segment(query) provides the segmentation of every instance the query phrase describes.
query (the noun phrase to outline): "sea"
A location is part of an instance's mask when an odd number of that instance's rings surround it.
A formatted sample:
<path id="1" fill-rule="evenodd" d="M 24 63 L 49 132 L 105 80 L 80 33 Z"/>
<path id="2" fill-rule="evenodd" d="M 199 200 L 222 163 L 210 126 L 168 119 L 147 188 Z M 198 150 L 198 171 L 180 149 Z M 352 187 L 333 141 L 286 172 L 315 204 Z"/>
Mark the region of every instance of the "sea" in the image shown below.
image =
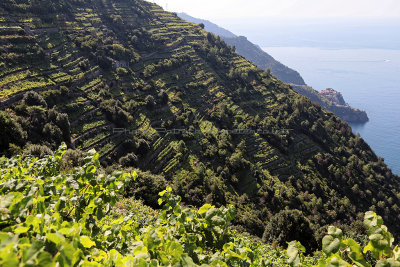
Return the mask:
<path id="1" fill-rule="evenodd" d="M 346 102 L 353 107 L 366 111 L 370 121 L 364 124 L 350 124 L 354 133 L 359 133 L 375 152 L 378 156 L 382 157 L 393 172 L 400 175 L 400 50 L 382 49 L 332 49 L 313 47 L 262 47 L 266 52 L 282 63 L 299 72 L 308 85 L 319 91 L 329 87 L 341 92 Z"/>

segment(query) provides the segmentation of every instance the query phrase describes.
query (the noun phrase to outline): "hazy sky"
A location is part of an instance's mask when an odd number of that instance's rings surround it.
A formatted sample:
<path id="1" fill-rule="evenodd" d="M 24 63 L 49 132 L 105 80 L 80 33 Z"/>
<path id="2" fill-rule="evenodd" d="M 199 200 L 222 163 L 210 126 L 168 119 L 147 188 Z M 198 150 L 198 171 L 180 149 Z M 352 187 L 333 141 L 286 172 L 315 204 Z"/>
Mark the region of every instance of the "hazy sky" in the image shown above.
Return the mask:
<path id="1" fill-rule="evenodd" d="M 169 11 L 180 12 L 185 12 L 192 16 L 215 21 L 227 19 L 231 19 L 279 17 L 300 17 L 305 18 L 338 17 L 367 17 L 400 18 L 400 0 L 151 0 Z"/>

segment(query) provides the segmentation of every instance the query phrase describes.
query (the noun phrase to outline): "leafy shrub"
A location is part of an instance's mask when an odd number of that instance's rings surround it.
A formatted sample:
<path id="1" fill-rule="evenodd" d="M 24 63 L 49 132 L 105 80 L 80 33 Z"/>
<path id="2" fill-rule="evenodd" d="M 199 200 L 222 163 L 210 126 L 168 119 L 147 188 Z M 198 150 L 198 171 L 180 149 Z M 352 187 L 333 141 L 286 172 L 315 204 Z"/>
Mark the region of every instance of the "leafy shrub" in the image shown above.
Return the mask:
<path id="1" fill-rule="evenodd" d="M 20 154 L 24 153 L 23 152 L 22 148 L 21 147 L 11 143 L 10 145 L 9 143 L 9 147 L 7 152 L 7 156 L 14 156 Z"/>
<path id="2" fill-rule="evenodd" d="M 392 234 L 388 232 L 387 228 L 383 223 L 382 217 L 371 211 L 365 213 L 364 220 L 364 224 L 367 229 L 369 237 L 369 242 L 364 248 L 354 240 L 350 238 L 346 238 L 343 234 L 342 230 L 333 226 L 329 226 L 327 234 L 322 241 L 322 250 L 324 257 L 318 261 L 318 267 L 331 266 L 359 266 L 366 267 L 374 265 L 378 267 L 389 266 L 400 266 L 400 246 L 393 247 L 393 243 L 394 239 Z M 289 257 L 288 262 L 291 266 L 312 266 L 306 263 L 303 255 L 305 249 L 300 242 L 293 241 L 289 245 L 287 252 Z"/>
<path id="3" fill-rule="evenodd" d="M 25 149 L 24 149 L 23 153 L 24 157 L 31 156 L 42 158 L 48 155 L 53 155 L 53 151 L 48 147 L 44 145 L 35 144 L 31 144 Z"/>
<path id="4" fill-rule="evenodd" d="M 307 218 L 303 215 L 301 211 L 297 210 L 283 210 L 273 216 L 268 223 L 265 228 L 263 236 L 263 242 L 277 242 L 281 247 L 285 246 L 289 242 L 295 240 L 300 241 L 306 247 L 308 251 L 315 250 L 317 246 L 313 231 L 311 227 L 310 223 Z"/>
<path id="5" fill-rule="evenodd" d="M 117 70 L 116 70 L 118 75 L 120 76 L 124 76 L 128 74 L 128 72 L 126 68 L 117 68 Z"/>
<path id="6" fill-rule="evenodd" d="M 25 93 L 23 97 L 23 102 L 28 106 L 41 106 L 46 108 L 47 107 L 47 103 L 46 102 L 37 92 L 33 91 L 29 91 Z"/>
<path id="7" fill-rule="evenodd" d="M 129 114 L 129 113 L 125 111 L 122 107 L 122 105 L 119 101 L 112 99 L 108 100 L 106 100 L 101 103 L 100 106 L 105 112 L 108 119 L 112 121 L 119 127 L 126 127 L 132 119 Z"/>
<path id="8" fill-rule="evenodd" d="M 85 262 L 89 263 L 87 256 L 94 255 L 91 260 L 108 258 L 105 253 L 92 248 L 97 246 L 96 236 L 102 236 L 106 238 L 112 235 L 111 242 L 108 247 L 114 242 L 120 243 L 121 239 L 113 235 L 121 233 L 125 229 L 111 232 L 104 235 L 100 230 L 106 231 L 97 219 L 103 218 L 110 210 L 110 206 L 115 204 L 117 199 L 115 191 L 122 188 L 125 177 L 120 174 L 113 176 L 95 176 L 96 169 L 99 165 L 98 160 L 98 155 L 92 152 L 85 159 L 86 164 L 69 175 L 58 176 L 62 157 L 66 149 L 64 144 L 53 156 L 39 160 L 27 157 L 23 162 L 20 158 L 14 159 L 0 159 L 0 166 L 2 170 L 0 177 L 0 186 L 2 210 L 0 239 L 2 243 L 0 265 L 5 266 L 27 265 L 48 266 L 54 266 L 60 264 L 80 265 Z M 115 255 L 116 251 L 112 250 L 110 255 Z M 92 227 L 85 226 L 91 221 Z M 21 177 L 20 181 L 13 177 Z M 114 226 L 118 226 L 118 222 L 114 222 Z"/>
<path id="9" fill-rule="evenodd" d="M 168 96 L 167 92 L 165 90 L 161 90 L 159 94 L 158 95 L 161 104 L 167 104 L 168 102 L 169 97 Z"/>
<path id="10" fill-rule="evenodd" d="M 132 181 L 127 187 L 125 195 L 128 197 L 133 197 L 137 199 L 142 199 L 146 205 L 148 205 L 154 208 L 158 208 L 158 199 L 157 194 L 165 188 L 167 184 L 167 182 L 163 176 L 159 175 L 152 174 L 151 172 L 145 172 L 137 171 L 139 177 L 136 181 Z"/>
<path id="11" fill-rule="evenodd" d="M 74 149 L 68 149 L 64 154 L 62 160 L 61 168 L 64 169 L 70 169 L 74 167 L 81 166 L 83 165 L 85 156 L 86 156 L 85 153 L 80 150 Z"/>
<path id="12" fill-rule="evenodd" d="M 55 141 L 56 143 L 60 143 L 62 140 L 62 136 L 63 134 L 61 130 L 57 126 L 52 123 L 46 123 L 43 129 L 43 135 L 50 141 Z"/>
<path id="13" fill-rule="evenodd" d="M 63 95 L 67 95 L 69 93 L 70 89 L 68 87 L 64 86 L 60 86 L 60 90 L 62 94 Z"/>
<path id="14" fill-rule="evenodd" d="M 136 146 L 138 154 L 141 155 L 145 155 L 149 150 L 150 152 L 150 146 L 149 142 L 148 142 L 144 139 L 140 138 L 142 139 L 138 139 L 137 143 L 136 141 Z"/>
<path id="15" fill-rule="evenodd" d="M 154 97 L 151 95 L 147 95 L 149 96 L 146 96 L 145 100 L 146 106 L 150 109 L 154 108 L 154 107 L 156 103 Z"/>
<path id="16" fill-rule="evenodd" d="M 54 123 L 56 125 L 57 125 L 62 132 L 62 136 L 63 140 L 69 142 L 70 140 L 70 124 L 68 115 L 65 113 L 60 113 L 54 109 L 52 109 L 48 111 L 48 119 Z"/>
<path id="17" fill-rule="evenodd" d="M 8 149 L 10 144 L 12 143 L 16 145 L 23 145 L 27 137 L 27 134 L 23 129 L 19 122 L 12 116 L 8 113 L 4 111 L 0 111 L 0 153 L 4 153 L 4 151 Z"/>
<path id="18" fill-rule="evenodd" d="M 136 166 L 138 159 L 138 157 L 133 153 L 128 153 L 128 154 L 120 158 L 119 161 L 120 165 L 122 165 L 124 167 L 132 167 Z"/>
<path id="19" fill-rule="evenodd" d="M 36 131 L 41 133 L 41 131 L 44 125 L 47 121 L 48 117 L 47 116 L 47 112 L 46 108 L 39 106 L 28 106 L 27 109 L 27 111 L 29 115 L 29 121 L 30 125 L 28 125 L 32 128 L 35 128 Z"/>

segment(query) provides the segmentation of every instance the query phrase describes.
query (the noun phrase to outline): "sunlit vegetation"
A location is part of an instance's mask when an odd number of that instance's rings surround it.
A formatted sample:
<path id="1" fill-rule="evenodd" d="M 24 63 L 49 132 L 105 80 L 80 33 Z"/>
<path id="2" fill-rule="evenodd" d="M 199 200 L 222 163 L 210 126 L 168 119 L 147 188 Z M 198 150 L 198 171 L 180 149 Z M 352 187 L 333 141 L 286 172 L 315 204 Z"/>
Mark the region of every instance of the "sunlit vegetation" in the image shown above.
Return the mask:
<path id="1" fill-rule="evenodd" d="M 182 199 L 183 204 L 199 207 L 207 203 L 219 207 L 233 205 L 237 215 L 230 221 L 236 231 L 248 233 L 276 246 L 284 246 L 290 233 L 266 233 L 271 221 L 281 225 L 280 216 L 288 216 L 300 224 L 299 231 L 317 241 L 302 245 L 312 251 L 322 247 L 319 243 L 327 225 L 343 226 L 347 232 L 358 234 L 357 222 L 361 221 L 365 211 L 370 210 L 381 215 L 396 238 L 400 238 L 400 225 L 398 215 L 400 211 L 400 181 L 359 136 L 354 135 L 347 124 L 308 99 L 301 96 L 276 78 L 237 55 L 222 39 L 204 31 L 201 26 L 187 22 L 149 2 L 138 0 L 90 0 L 16 1 L 4 0 L 0 2 L 0 50 L 0 129 L 0 153 L 8 156 L 33 152 L 39 155 L 46 154 L 64 141 L 71 148 L 79 148 L 85 151 L 95 148 L 99 153 L 99 160 L 105 169 L 117 169 L 121 166 L 141 169 L 161 176 Z M 136 195 L 145 202 L 157 195 L 159 187 L 155 186 L 149 193 Z M 92 255 L 92 247 L 81 248 L 83 255 Z M 211 259 L 207 253 L 203 262 L 211 263 Z M 279 231 L 291 230 L 280 227 Z"/>
<path id="2" fill-rule="evenodd" d="M 306 249 L 299 241 L 290 242 L 286 251 L 271 247 L 233 230 L 231 223 L 237 210 L 232 206 L 221 207 L 205 204 L 198 209 L 188 208 L 183 205 L 179 196 L 173 194 L 171 186 L 161 191 L 161 185 L 153 183 L 163 178 L 147 173 L 132 171 L 116 171 L 106 175 L 100 166 L 99 155 L 93 150 L 82 154 L 69 151 L 64 143 L 56 152 L 46 151 L 52 155 L 43 154 L 41 159 L 29 154 L 12 158 L 0 158 L 0 197 L 2 213 L 0 220 L 0 264 L 4 266 L 32 265 L 41 266 L 75 265 L 80 266 L 185 266 L 342 266 L 396 266 L 400 264 L 399 247 L 392 248 L 393 237 L 387 230 L 381 217 L 372 212 L 366 212 L 364 220 L 364 226 L 369 236 L 369 243 L 366 235 L 358 236 L 359 243 L 350 237 L 344 235 L 342 230 L 330 225 L 326 234 L 322 240 L 322 251 L 316 253 L 312 256 L 304 256 Z M 275 232 L 280 228 L 292 228 L 289 233 L 297 233 L 292 238 L 303 237 L 296 227 L 300 224 L 309 224 L 306 218 L 302 217 L 300 211 L 277 214 L 271 221 L 265 235 Z M 133 198 L 123 198 L 122 194 L 144 197 L 154 205 L 160 205 L 161 209 L 157 211 Z M 158 194 L 152 195 L 155 188 L 160 190 Z M 314 239 L 301 240 L 307 244 Z M 145 188 L 152 182 L 153 189 Z M 310 227 L 307 234 L 312 234 Z"/>
<path id="3" fill-rule="evenodd" d="M 69 158 L 65 156 L 66 146 L 62 146 L 54 154 L 40 159 L 29 156 L 24 159 L 18 158 L 8 159 L 0 157 L 0 198 L 2 205 L 0 240 L 0 264 L 4 266 L 32 265 L 39 266 L 75 265 L 80 266 L 169 266 L 179 264 L 179 266 L 242 266 L 284 266 L 287 258 L 285 253 L 258 242 L 253 242 L 247 237 L 238 234 L 230 229 L 229 222 L 234 218 L 235 210 L 232 206 L 218 208 L 206 203 L 197 210 L 181 206 L 181 198 L 172 194 L 170 186 L 158 194 L 158 203 L 163 209 L 156 211 L 136 200 L 130 199 L 122 199 L 118 194 L 142 177 L 135 172 L 126 173 L 117 172 L 107 175 L 103 174 L 99 168 L 98 154 L 92 151 L 84 155 L 82 167 L 71 166 L 67 169 L 63 169 Z M 316 260 L 308 258 L 309 262 Z"/>

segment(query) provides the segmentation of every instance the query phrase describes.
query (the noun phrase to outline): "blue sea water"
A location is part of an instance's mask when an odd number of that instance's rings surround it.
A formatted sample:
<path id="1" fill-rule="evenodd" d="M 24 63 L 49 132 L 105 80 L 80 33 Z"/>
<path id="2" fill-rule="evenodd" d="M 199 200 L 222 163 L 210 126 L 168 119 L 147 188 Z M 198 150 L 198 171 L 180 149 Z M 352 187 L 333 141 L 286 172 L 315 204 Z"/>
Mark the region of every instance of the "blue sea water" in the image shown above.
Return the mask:
<path id="1" fill-rule="evenodd" d="M 265 51 L 284 64 L 298 71 L 308 85 L 319 91 L 326 88 L 334 88 L 342 93 L 346 102 L 352 106 L 366 111 L 371 121 L 365 124 L 351 124 L 353 131 L 360 134 L 372 148 L 378 156 L 383 157 L 386 163 L 396 174 L 400 174 L 400 50 L 376 49 L 326 49 L 311 47 L 263 47 Z"/>

